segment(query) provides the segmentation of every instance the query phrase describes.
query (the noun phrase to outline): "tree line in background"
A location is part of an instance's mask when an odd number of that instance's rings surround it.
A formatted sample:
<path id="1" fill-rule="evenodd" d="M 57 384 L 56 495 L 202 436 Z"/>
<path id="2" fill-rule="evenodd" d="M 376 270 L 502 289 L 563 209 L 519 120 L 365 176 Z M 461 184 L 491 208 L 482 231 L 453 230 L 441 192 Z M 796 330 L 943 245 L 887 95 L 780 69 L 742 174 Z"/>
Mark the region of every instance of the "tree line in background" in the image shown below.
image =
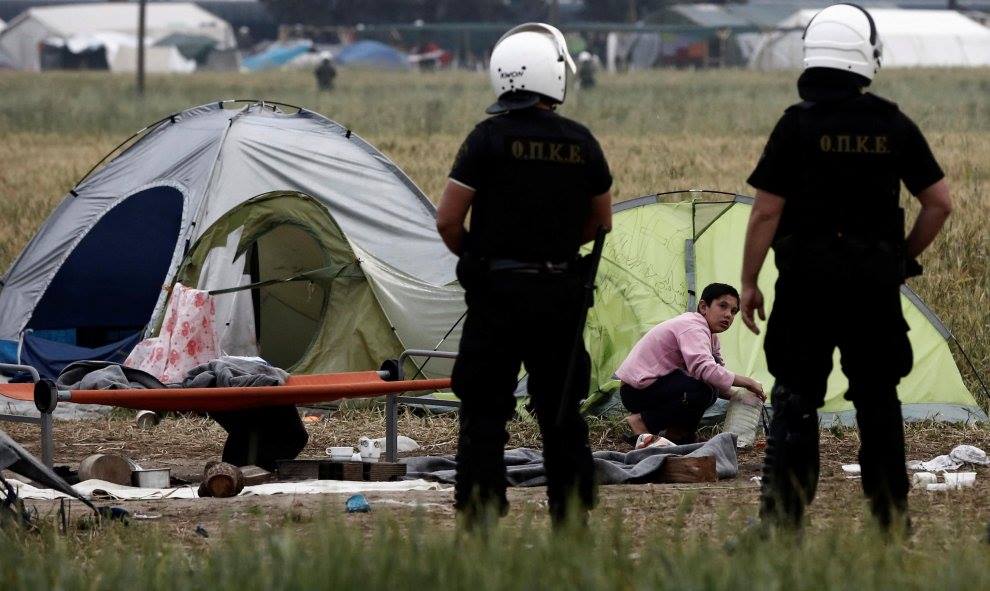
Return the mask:
<path id="1" fill-rule="evenodd" d="M 578 4 L 554 0 L 263 0 L 277 21 L 285 23 L 304 22 L 314 25 L 345 25 L 412 22 L 420 19 L 426 22 L 512 22 L 574 20 L 628 22 L 674 2 L 673 0 L 584 0 Z"/>

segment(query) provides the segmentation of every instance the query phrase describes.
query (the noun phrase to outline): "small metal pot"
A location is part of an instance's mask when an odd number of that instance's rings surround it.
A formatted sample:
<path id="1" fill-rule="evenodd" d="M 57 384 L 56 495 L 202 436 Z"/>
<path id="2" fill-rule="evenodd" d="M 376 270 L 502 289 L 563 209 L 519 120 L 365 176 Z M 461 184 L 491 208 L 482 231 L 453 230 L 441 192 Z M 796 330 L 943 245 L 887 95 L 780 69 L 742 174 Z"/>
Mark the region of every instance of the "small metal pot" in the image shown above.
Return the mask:
<path id="1" fill-rule="evenodd" d="M 170 484 L 170 469 L 148 469 L 146 470 L 136 470 L 132 471 L 131 476 L 132 485 L 141 488 L 169 488 Z"/>

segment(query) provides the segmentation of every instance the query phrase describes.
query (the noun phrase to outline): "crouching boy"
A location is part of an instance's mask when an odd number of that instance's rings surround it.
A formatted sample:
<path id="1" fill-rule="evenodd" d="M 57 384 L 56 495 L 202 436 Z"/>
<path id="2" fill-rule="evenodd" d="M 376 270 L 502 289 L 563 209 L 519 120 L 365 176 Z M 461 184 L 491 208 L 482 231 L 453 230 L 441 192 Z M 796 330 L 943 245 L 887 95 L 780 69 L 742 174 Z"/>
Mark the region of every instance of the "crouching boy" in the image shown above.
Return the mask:
<path id="1" fill-rule="evenodd" d="M 654 434 L 663 436 L 677 444 L 694 442 L 699 423 L 706 409 L 714 403 L 717 397 L 728 398 L 732 386 L 740 386 L 765 399 L 761 383 L 749 377 L 734 374 L 724 367 L 717 335 L 730 327 L 739 309 L 740 299 L 737 290 L 729 285 L 714 282 L 703 290 L 696 312 L 687 312 L 659 324 L 644 335 L 615 373 L 622 384 L 620 391 L 621 400 L 631 414 L 626 419 L 635 435 Z"/>

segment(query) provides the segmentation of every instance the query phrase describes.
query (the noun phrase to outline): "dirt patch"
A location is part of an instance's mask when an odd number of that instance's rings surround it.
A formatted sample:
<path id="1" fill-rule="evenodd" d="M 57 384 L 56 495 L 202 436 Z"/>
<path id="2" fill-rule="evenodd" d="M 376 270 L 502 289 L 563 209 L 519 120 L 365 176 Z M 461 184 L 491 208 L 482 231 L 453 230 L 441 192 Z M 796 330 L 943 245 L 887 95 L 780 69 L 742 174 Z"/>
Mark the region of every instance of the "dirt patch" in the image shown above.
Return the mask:
<path id="1" fill-rule="evenodd" d="M 706 485 L 625 485 L 600 487 L 600 506 L 593 518 L 605 524 L 619 524 L 635 536 L 655 536 L 658 528 L 679 527 L 699 535 L 756 516 L 759 485 L 751 479 L 761 473 L 762 437 L 755 448 L 739 451 L 740 475 L 734 479 Z M 194 416 L 170 416 L 152 429 L 138 429 L 131 419 L 117 416 L 106 420 L 56 424 L 55 435 L 55 462 L 77 468 L 80 460 L 93 453 L 121 452 L 147 467 L 170 467 L 176 477 L 194 480 L 200 476 L 204 462 L 219 457 L 225 434 L 212 420 Z M 155 520 L 133 520 L 134 526 L 162 529 L 184 544 L 209 544 L 233 526 L 246 525 L 260 530 L 296 523 L 309 523 L 329 515 L 343 515 L 345 495 L 330 494 L 183 500 L 137 501 L 117 503 L 133 513 L 156 516 Z M 860 438 L 854 429 L 839 428 L 822 431 L 822 476 L 816 501 L 809 512 L 813 528 L 824 528 L 836 521 L 858 524 L 866 513 L 858 480 L 847 478 L 840 465 L 855 462 Z M 949 493 L 911 492 L 911 506 L 916 530 L 922 535 L 927 527 L 945 522 L 957 523 L 963 536 L 982 537 L 990 509 L 983 500 L 990 491 L 990 469 L 979 467 L 976 488 Z M 373 509 L 372 514 L 346 516 L 347 520 L 372 529 L 378 518 L 386 514 L 403 520 L 418 516 L 428 527 L 453 528 L 452 491 L 444 491 L 366 494 Z M 361 435 L 377 436 L 383 432 L 383 415 L 374 409 L 333 412 L 318 422 L 307 424 L 311 439 L 303 455 L 319 458 L 330 445 L 355 445 Z M 947 452 L 955 445 L 966 443 L 990 450 L 990 430 L 926 422 L 906 426 L 908 458 L 927 459 Z M 415 454 L 449 454 L 456 450 L 457 418 L 453 415 L 420 417 L 406 412 L 400 419 L 400 432 L 418 441 L 424 448 Z M 510 489 L 511 512 L 508 524 L 545 520 L 545 489 Z M 626 451 L 631 447 L 622 441 L 624 426 L 618 421 L 591 421 L 592 448 Z M 510 446 L 540 447 L 538 429 L 528 421 L 510 423 Z M 37 454 L 37 426 L 7 424 L 7 433 Z M 32 502 L 41 515 L 54 514 L 55 503 Z M 205 539 L 194 532 L 201 525 L 211 536 Z M 77 505 L 72 513 L 82 516 L 84 509 Z"/>

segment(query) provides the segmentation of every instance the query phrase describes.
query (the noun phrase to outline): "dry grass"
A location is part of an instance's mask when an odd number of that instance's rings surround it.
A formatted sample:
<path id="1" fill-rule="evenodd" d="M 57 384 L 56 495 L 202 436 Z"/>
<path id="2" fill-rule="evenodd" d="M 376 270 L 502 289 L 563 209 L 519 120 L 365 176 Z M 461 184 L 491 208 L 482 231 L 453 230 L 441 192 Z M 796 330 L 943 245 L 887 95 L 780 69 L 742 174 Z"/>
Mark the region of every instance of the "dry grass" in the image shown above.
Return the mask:
<path id="1" fill-rule="evenodd" d="M 620 522 L 623 532 L 639 545 L 672 528 L 699 536 L 737 526 L 757 513 L 758 487 L 750 478 L 760 475 L 763 441 L 760 437 L 755 448 L 739 451 L 740 476 L 713 484 L 689 485 L 631 485 L 601 487 L 601 504 L 594 521 L 606 529 Z M 74 468 L 87 454 L 103 452 L 123 453 L 148 467 L 171 467 L 175 476 L 196 479 L 206 461 L 218 458 L 225 433 L 209 419 L 187 416 L 169 417 L 153 429 L 139 430 L 123 412 L 104 420 L 56 424 L 56 460 Z M 339 512 L 343 499 L 321 495 L 129 502 L 125 506 L 130 511 L 164 515 L 158 527 L 177 542 L 196 547 L 204 542 L 191 531 L 201 523 L 215 536 L 232 522 L 266 531 L 290 520 L 308 520 L 322 511 Z M 866 515 L 858 481 L 846 479 L 840 465 L 855 462 L 859 439 L 855 429 L 839 428 L 822 431 L 822 475 L 818 496 L 809 513 L 813 530 L 823 532 L 860 527 Z M 911 494 L 912 515 L 920 538 L 954 523 L 964 538 L 979 536 L 990 515 L 985 499 L 990 490 L 990 468 L 979 467 L 976 489 L 938 495 L 914 489 Z M 324 457 L 324 448 L 331 445 L 355 445 L 359 436 L 383 434 L 383 416 L 379 410 L 365 409 L 333 413 L 323 421 L 307 425 L 311 440 L 303 456 Z M 990 450 L 990 429 L 924 422 L 908 424 L 905 432 L 909 459 L 928 459 L 948 452 L 956 445 L 966 443 Z M 450 492 L 440 493 L 368 494 L 376 510 L 406 522 L 415 516 L 417 506 L 426 526 L 443 532 L 453 526 Z M 400 417 L 399 433 L 413 437 L 424 447 L 416 454 L 447 454 L 455 452 L 457 427 L 456 415 L 416 416 L 407 412 Z M 513 512 L 507 524 L 514 529 L 546 519 L 543 489 L 510 489 Z M 624 425 L 615 421 L 591 420 L 590 427 L 593 450 L 629 450 L 629 446 L 621 441 Z M 531 422 L 511 421 L 509 446 L 540 447 L 538 432 Z M 9 424 L 8 433 L 37 453 L 37 427 Z M 55 510 L 49 502 L 35 504 L 44 515 Z M 358 523 L 371 533 L 375 520 L 363 518 Z"/>
<path id="2" fill-rule="evenodd" d="M 107 151 L 132 132 L 166 114 L 223 97 L 261 97 L 305 106 L 347 124 L 391 157 L 434 199 L 439 195 L 457 147 L 489 99 L 484 76 L 462 72 L 381 76 L 371 72 L 343 72 L 336 92 L 317 95 L 306 72 L 256 75 L 199 75 L 187 77 L 151 77 L 148 95 L 141 101 L 131 96 L 131 78 L 90 73 L 44 75 L 0 73 L 5 100 L 0 106 L 0 265 L 6 268 L 73 183 Z M 594 92 L 573 92 L 562 112 L 589 125 L 601 140 L 614 173 L 616 200 L 673 189 L 708 188 L 750 193 L 745 181 L 777 116 L 796 99 L 793 74 L 732 71 L 677 72 L 663 71 L 604 77 Z M 893 70 L 882 74 L 875 91 L 898 101 L 925 131 L 953 189 L 958 208 L 937 243 L 921 258 L 927 272 L 911 284 L 957 335 L 983 376 L 990 367 L 990 328 L 985 312 L 990 294 L 990 232 L 990 168 L 985 163 L 990 150 L 990 76 L 986 70 Z M 963 366 L 969 388 L 980 396 L 976 378 Z"/>

